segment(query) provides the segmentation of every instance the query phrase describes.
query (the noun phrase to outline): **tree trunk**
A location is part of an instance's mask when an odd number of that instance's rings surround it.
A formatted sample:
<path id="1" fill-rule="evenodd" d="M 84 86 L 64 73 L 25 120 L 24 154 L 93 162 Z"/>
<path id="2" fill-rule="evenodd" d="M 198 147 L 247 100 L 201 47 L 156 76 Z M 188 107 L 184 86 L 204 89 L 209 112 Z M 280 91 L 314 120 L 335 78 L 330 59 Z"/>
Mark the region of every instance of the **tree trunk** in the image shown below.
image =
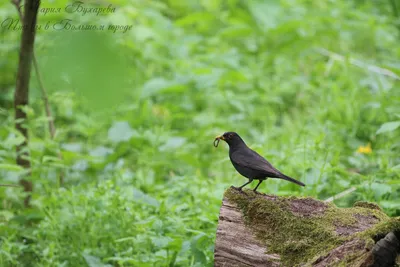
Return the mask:
<path id="1" fill-rule="evenodd" d="M 29 160 L 28 139 L 28 130 L 24 124 L 26 123 L 27 115 L 20 106 L 25 106 L 29 104 L 29 85 L 33 50 L 34 46 L 35 32 L 38 9 L 40 4 L 40 0 L 26 0 L 24 8 L 24 17 L 20 50 L 15 92 L 14 99 L 15 117 L 16 129 L 23 135 L 25 139 L 23 143 L 17 146 L 17 154 L 16 163 L 24 168 L 29 170 L 31 166 Z M 24 188 L 24 192 L 31 192 L 33 188 L 32 182 L 25 178 L 21 178 L 20 183 Z M 30 196 L 28 195 L 25 200 L 25 206 L 29 205 Z"/>
<path id="2" fill-rule="evenodd" d="M 215 246 L 215 267 L 227 266 L 231 267 L 242 266 L 314 266 L 323 267 L 327 266 L 388 267 L 395 266 L 396 257 L 400 251 L 400 217 L 390 218 L 384 214 L 376 204 L 365 202 L 358 202 L 351 208 L 338 208 L 331 203 L 326 203 L 310 198 L 280 197 L 261 194 L 256 194 L 249 190 L 241 192 L 231 187 L 225 193 L 220 213 Z"/>

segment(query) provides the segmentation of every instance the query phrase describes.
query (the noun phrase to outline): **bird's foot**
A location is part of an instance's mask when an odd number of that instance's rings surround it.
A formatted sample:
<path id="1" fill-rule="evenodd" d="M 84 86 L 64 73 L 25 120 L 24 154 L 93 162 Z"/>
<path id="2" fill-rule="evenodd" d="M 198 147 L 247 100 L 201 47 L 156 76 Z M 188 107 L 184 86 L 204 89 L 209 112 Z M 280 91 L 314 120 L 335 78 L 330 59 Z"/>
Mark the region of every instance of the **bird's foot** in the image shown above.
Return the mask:
<path id="1" fill-rule="evenodd" d="M 242 187 L 237 187 L 231 186 L 231 188 L 235 189 L 235 190 L 240 192 L 238 193 L 246 194 L 242 189 Z"/>

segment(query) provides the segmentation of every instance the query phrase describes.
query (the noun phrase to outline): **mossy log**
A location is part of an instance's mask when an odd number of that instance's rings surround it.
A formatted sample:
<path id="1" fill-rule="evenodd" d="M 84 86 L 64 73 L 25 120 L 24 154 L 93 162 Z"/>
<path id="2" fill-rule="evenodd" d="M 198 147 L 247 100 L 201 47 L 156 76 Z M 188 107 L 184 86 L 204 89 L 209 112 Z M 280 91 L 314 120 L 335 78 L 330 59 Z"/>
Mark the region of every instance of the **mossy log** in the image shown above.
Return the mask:
<path id="1" fill-rule="evenodd" d="M 330 266 L 361 267 L 388 267 L 396 266 L 396 258 L 400 252 L 400 217 L 390 219 L 375 203 L 357 202 L 350 208 L 339 208 L 332 204 L 310 198 L 290 197 L 281 197 L 256 193 L 250 190 L 239 191 L 232 187 L 225 192 L 220 213 L 215 246 L 215 267 L 258 266 L 310 266 L 321 267 Z"/>

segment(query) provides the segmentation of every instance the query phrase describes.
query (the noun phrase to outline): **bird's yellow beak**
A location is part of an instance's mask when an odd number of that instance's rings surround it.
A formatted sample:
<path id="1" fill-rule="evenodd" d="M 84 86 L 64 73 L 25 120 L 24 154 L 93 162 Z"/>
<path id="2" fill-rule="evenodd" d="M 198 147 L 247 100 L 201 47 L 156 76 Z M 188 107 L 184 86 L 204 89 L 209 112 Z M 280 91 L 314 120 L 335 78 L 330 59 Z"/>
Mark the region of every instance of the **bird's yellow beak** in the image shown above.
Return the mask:
<path id="1" fill-rule="evenodd" d="M 225 140 L 223 135 L 219 135 L 218 137 L 217 135 L 215 139 L 218 140 L 216 139 L 221 140 Z"/>

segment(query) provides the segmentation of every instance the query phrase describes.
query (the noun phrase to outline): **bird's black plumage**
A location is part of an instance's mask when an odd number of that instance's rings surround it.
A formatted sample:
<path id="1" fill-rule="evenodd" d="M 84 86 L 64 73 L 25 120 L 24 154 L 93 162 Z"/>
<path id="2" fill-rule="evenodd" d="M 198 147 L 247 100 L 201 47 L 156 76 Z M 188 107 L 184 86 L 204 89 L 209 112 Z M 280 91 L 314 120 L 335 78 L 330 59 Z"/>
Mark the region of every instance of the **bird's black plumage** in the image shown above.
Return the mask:
<path id="1" fill-rule="evenodd" d="M 250 183 L 254 180 L 259 180 L 259 182 L 254 189 L 255 192 L 258 187 L 262 182 L 268 178 L 277 178 L 286 180 L 297 184 L 302 186 L 306 186 L 301 182 L 296 180 L 282 173 L 274 167 L 264 158 L 256 152 L 249 148 L 238 134 L 234 132 L 227 132 L 222 135 L 217 137 L 215 141 L 224 140 L 229 146 L 229 156 L 232 163 L 235 168 L 240 174 L 249 179 L 249 182 L 246 183 L 238 188 L 240 190 L 245 186 Z M 214 145 L 217 146 L 218 142 Z"/>

